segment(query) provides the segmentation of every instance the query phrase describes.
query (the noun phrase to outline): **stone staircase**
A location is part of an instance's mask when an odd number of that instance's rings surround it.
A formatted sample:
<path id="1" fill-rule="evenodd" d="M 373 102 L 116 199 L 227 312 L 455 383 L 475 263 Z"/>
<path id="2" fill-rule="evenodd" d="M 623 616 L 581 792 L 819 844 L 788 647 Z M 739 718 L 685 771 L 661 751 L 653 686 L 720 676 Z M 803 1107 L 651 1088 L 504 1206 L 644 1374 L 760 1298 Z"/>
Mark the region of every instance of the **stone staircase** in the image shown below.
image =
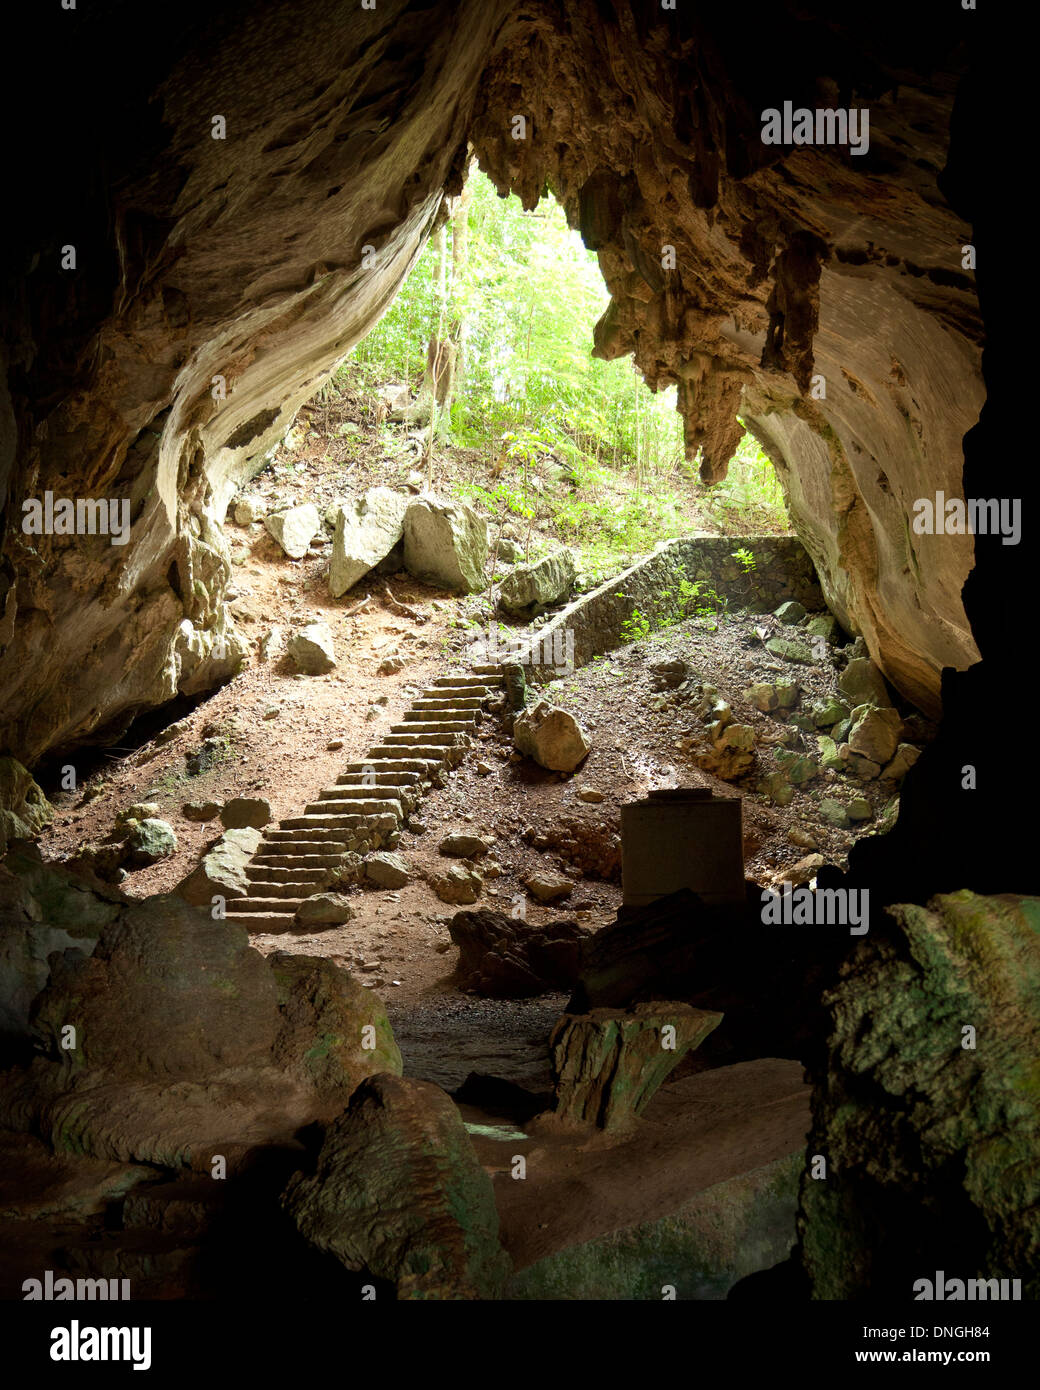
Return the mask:
<path id="1" fill-rule="evenodd" d="M 290 930 L 300 902 L 325 888 L 326 871 L 339 864 L 344 853 L 396 847 L 402 824 L 432 785 L 441 785 L 445 769 L 457 766 L 466 752 L 483 707 L 503 681 L 496 665 L 474 666 L 472 674 L 439 678 L 419 697 L 363 761 L 348 764 L 346 771 L 299 814 L 267 830 L 245 873 L 251 885 L 248 897 L 227 900 L 227 915 L 253 932 L 278 933 Z"/>

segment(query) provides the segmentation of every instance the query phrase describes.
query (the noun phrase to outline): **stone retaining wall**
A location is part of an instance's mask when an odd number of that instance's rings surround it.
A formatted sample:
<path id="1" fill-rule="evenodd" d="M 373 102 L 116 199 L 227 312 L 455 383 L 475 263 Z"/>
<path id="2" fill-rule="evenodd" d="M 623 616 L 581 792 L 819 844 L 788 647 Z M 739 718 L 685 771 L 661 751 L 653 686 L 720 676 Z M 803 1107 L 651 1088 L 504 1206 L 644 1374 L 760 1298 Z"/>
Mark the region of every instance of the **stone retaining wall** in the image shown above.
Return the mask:
<path id="1" fill-rule="evenodd" d="M 508 658 L 522 663 L 528 681 L 543 682 L 556 678 L 571 655 L 575 666 L 585 665 L 595 656 L 624 644 L 631 637 L 624 634 L 625 625 L 636 611 L 654 627 L 680 615 L 682 581 L 702 583 L 701 597 L 711 588 L 732 607 L 767 613 L 786 600 L 795 598 L 811 611 L 822 611 L 826 607 L 811 559 L 799 540 L 792 536 L 763 536 L 741 537 L 695 536 L 669 540 L 624 572 L 576 600 L 533 635 L 516 656 Z M 746 574 L 733 552 L 749 550 L 755 558 L 755 568 Z"/>

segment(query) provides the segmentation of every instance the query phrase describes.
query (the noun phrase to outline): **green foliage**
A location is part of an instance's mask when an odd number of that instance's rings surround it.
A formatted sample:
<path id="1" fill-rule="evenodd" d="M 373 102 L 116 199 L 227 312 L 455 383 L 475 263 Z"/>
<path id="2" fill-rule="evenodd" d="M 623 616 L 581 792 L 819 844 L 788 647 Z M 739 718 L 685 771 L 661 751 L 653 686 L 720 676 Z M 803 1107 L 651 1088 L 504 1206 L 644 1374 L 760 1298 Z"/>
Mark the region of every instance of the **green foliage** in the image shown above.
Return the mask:
<path id="1" fill-rule="evenodd" d="M 753 552 L 746 548 L 741 548 L 731 553 L 733 558 L 737 559 L 741 566 L 745 575 L 748 575 L 757 568 L 757 562 Z"/>
<path id="2" fill-rule="evenodd" d="M 467 264 L 449 288 L 447 319 L 460 327 L 460 362 L 451 414 L 451 435 L 455 444 L 505 452 L 507 467 L 534 467 L 543 460 L 580 466 L 638 467 L 646 475 L 675 469 L 683 458 L 681 421 L 675 411 L 675 390 L 651 395 L 628 359 L 606 362 L 592 357 L 592 328 L 609 302 L 596 255 L 585 248 L 578 233 L 568 227 L 562 208 L 548 197 L 532 212 L 525 212 L 516 198 L 499 199 L 490 181 L 479 173 L 471 178 Z M 438 317 L 436 245 L 429 242 L 394 303 L 354 354 L 352 369 L 360 364 L 372 381 L 401 380 L 416 387 L 423 373 L 427 338 Z M 454 228 L 448 223 L 449 249 Z"/>
<path id="3" fill-rule="evenodd" d="M 641 640 L 648 636 L 653 627 L 650 620 L 642 615 L 638 609 L 633 609 L 631 616 L 622 624 L 621 635 L 625 643 Z"/>
<path id="4" fill-rule="evenodd" d="M 561 538 L 583 550 L 587 574 L 616 572 L 618 556 L 644 553 L 661 540 L 690 531 L 693 498 L 707 521 L 725 533 L 746 533 L 750 526 L 770 531 L 788 530 L 783 492 L 771 463 L 752 436 L 746 434 L 722 484 L 692 488 L 674 387 L 652 393 L 628 357 L 608 362 L 592 356 L 593 327 L 610 302 L 595 253 L 588 251 L 558 204 L 547 194 L 533 211 L 525 212 L 516 197 L 501 199 L 484 174 L 471 176 L 464 265 L 455 266 L 455 221 L 446 223 L 443 268 L 436 237 L 428 243 L 392 304 L 340 373 L 363 388 L 398 381 L 417 389 L 423 379 L 428 338 L 440 324 L 457 341 L 458 359 L 448 429 L 452 445 L 480 451 L 493 478 L 492 486 L 465 485 L 461 490 L 493 511 L 530 521 L 543 516 Z M 445 300 L 439 294 L 440 270 L 446 270 Z"/>

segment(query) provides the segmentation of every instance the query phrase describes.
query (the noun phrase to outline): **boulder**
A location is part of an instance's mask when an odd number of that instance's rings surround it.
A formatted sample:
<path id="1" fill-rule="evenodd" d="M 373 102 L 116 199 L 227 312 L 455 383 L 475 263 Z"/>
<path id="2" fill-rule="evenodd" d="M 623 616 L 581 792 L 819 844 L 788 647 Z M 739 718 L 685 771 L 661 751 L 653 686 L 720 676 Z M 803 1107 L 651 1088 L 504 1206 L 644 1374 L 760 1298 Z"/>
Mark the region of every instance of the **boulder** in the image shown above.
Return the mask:
<path id="1" fill-rule="evenodd" d="M 829 644 L 833 644 L 838 639 L 841 630 L 837 619 L 830 614 L 812 616 L 804 627 L 805 633 L 811 637 L 823 637 Z"/>
<path id="2" fill-rule="evenodd" d="M 30 1005 L 49 979 L 49 953 L 75 950 L 89 956 L 102 929 L 118 916 L 124 899 L 116 890 L 80 878 L 65 866 L 43 861 L 37 846 L 27 842 L 10 848 L 0 868 L 0 1039 L 23 1042 L 28 1039 Z"/>
<path id="3" fill-rule="evenodd" d="M 631 1124 L 684 1055 L 695 1048 L 722 1022 L 722 1013 L 698 1009 L 682 1002 L 642 1002 L 625 1012 L 599 1007 L 581 1015 L 563 1014 L 549 1038 L 556 1092 L 555 1113 L 558 1118 L 608 1129 L 621 1129 Z"/>
<path id="4" fill-rule="evenodd" d="M 159 803 L 151 802 L 145 803 L 135 803 L 116 815 L 116 824 L 122 824 L 128 821 L 139 821 L 150 818 L 158 818 L 160 813 Z"/>
<path id="5" fill-rule="evenodd" d="M 272 814 L 270 805 L 265 799 L 236 797 L 228 801 L 220 812 L 220 819 L 226 829 L 261 828 L 271 822 Z"/>
<path id="6" fill-rule="evenodd" d="M 801 786 L 815 779 L 820 773 L 820 767 L 816 762 L 809 758 L 787 749 L 778 749 L 775 755 L 778 768 L 793 786 Z"/>
<path id="7" fill-rule="evenodd" d="M 329 587 L 332 597 L 338 597 L 347 592 L 366 574 L 387 557 L 403 536 L 405 514 L 411 499 L 387 487 L 376 487 L 368 490 L 362 498 L 339 507 L 336 517 L 329 577 Z"/>
<path id="8" fill-rule="evenodd" d="M 817 741 L 820 763 L 825 769 L 833 771 L 841 771 L 845 765 L 839 753 L 838 746 L 834 739 L 827 735 L 817 735 Z"/>
<path id="9" fill-rule="evenodd" d="M 241 497 L 235 502 L 233 515 L 236 524 L 245 527 L 263 518 L 266 514 L 266 503 L 260 498 L 246 495 Z"/>
<path id="10" fill-rule="evenodd" d="M 818 853 L 813 853 L 804 857 L 791 866 L 782 870 L 777 876 L 778 882 L 787 882 L 795 886 L 808 884 L 826 864 L 824 856 Z"/>
<path id="11" fill-rule="evenodd" d="M 482 910 L 457 912 L 448 925 L 452 940 L 459 948 L 457 979 L 461 988 L 491 998 L 518 998 L 573 988 L 578 978 L 581 941 L 591 933 L 573 921 L 556 921 L 539 927 L 499 912 Z"/>
<path id="12" fill-rule="evenodd" d="M 301 560 L 307 553 L 311 542 L 321 527 L 321 517 L 316 507 L 311 502 L 265 517 L 265 527 L 289 558 Z"/>
<path id="13" fill-rule="evenodd" d="M 868 657 L 858 657 L 851 660 L 838 680 L 839 688 L 849 699 L 854 707 L 864 704 L 872 704 L 884 707 L 891 707 L 891 700 L 885 680 L 881 673 Z"/>
<path id="14" fill-rule="evenodd" d="M 149 817 L 139 822 L 130 822 L 130 830 L 124 845 L 123 862 L 136 867 L 147 866 L 176 853 L 178 848 L 177 838 L 171 826 L 165 821 Z"/>
<path id="15" fill-rule="evenodd" d="M 44 1055 L 74 1072 L 83 1068 L 125 1077 L 161 1079 L 173 1076 L 202 1076 L 268 1054 L 280 1021 L 265 959 L 249 947 L 247 931 L 231 922 L 213 923 L 173 893 L 129 903 L 117 920 L 106 928 L 90 958 L 73 953 L 53 957 L 50 981 L 33 1008 L 33 1032 Z M 62 1028 L 72 1018 L 77 1028 L 76 1048 L 67 1052 L 61 1047 Z"/>
<path id="16" fill-rule="evenodd" d="M 712 730 L 713 740 L 711 749 L 692 752 L 693 761 L 702 769 L 724 780 L 732 780 L 744 775 L 754 766 L 756 755 L 756 737 L 752 725 L 732 724 L 720 727 L 717 722 Z"/>
<path id="17" fill-rule="evenodd" d="M 574 883 L 572 879 L 540 870 L 524 879 L 524 885 L 531 896 L 541 903 L 549 904 L 569 897 L 573 891 Z"/>
<path id="18" fill-rule="evenodd" d="M 339 893 L 330 892 L 312 895 L 301 902 L 294 915 L 294 921 L 302 927 L 343 925 L 354 917 L 353 906 L 347 896 Z"/>
<path id="19" fill-rule="evenodd" d="M 763 682 L 756 682 L 745 690 L 744 697 L 758 710 L 763 713 L 773 713 L 779 706 L 779 701 L 776 689 L 773 685 Z"/>
<path id="20" fill-rule="evenodd" d="M 910 743 L 900 743 L 893 758 L 883 769 L 880 775 L 883 780 L 901 782 L 908 771 L 916 762 L 920 755 L 920 751 Z"/>
<path id="21" fill-rule="evenodd" d="M 483 887 L 483 878 L 476 870 L 467 868 L 460 864 L 453 864 L 442 874 L 431 875 L 428 881 L 437 895 L 442 901 L 452 904 L 464 905 L 476 902 Z"/>
<path id="22" fill-rule="evenodd" d="M 852 711 L 852 724 L 848 737 L 848 747 L 854 753 L 878 765 L 887 764 L 893 757 L 897 750 L 903 722 L 896 710 L 888 708 L 878 708 L 869 704 L 861 704 Z"/>
<path id="23" fill-rule="evenodd" d="M 9 843 L 17 839 L 29 839 L 36 836 L 53 820 L 54 812 L 43 792 L 26 768 L 13 757 L 1 757 L 0 762 L 0 856 L 5 852 Z"/>
<path id="24" fill-rule="evenodd" d="M 534 617 L 569 594 L 574 584 L 576 569 L 573 553 L 569 549 L 563 548 L 532 564 L 519 565 L 501 582 L 499 604 L 505 611 L 512 614 Z"/>
<path id="25" fill-rule="evenodd" d="M 806 609 L 799 601 L 791 600 L 780 605 L 775 611 L 774 615 L 782 624 L 794 626 L 800 624 L 806 616 Z"/>
<path id="26" fill-rule="evenodd" d="M 304 626 L 291 637 L 287 646 L 287 655 L 300 672 L 311 675 L 324 674 L 335 667 L 336 660 L 332 633 L 327 623 L 319 620 Z"/>
<path id="27" fill-rule="evenodd" d="M 675 689 L 683 683 L 691 674 L 691 668 L 688 662 L 681 658 L 675 657 L 650 664 L 649 668 L 652 678 L 652 687 L 655 691 L 662 692 L 668 689 Z"/>
<path id="28" fill-rule="evenodd" d="M 442 855 L 461 858 L 477 858 L 487 854 L 491 847 L 490 842 L 482 837 L 466 832 L 455 832 L 445 837 L 439 844 L 439 851 Z"/>
<path id="29" fill-rule="evenodd" d="M 768 797 L 775 805 L 784 806 L 789 805 L 793 800 L 796 794 L 795 789 L 781 771 L 774 771 L 761 780 L 757 787 L 760 794 Z"/>
<path id="30" fill-rule="evenodd" d="M 214 819 L 220 814 L 221 808 L 220 804 L 214 801 L 205 801 L 203 802 L 189 802 L 184 804 L 181 809 L 183 815 L 187 820 L 195 822 L 207 822 Z"/>
<path id="31" fill-rule="evenodd" d="M 524 552 L 522 547 L 517 542 L 502 535 L 496 543 L 495 552 L 498 559 L 507 564 L 515 564 L 522 560 Z"/>
<path id="32" fill-rule="evenodd" d="M 575 718 L 565 710 L 550 705 L 543 699 L 536 704 L 526 709 L 515 719 L 513 728 L 514 744 L 518 751 L 532 758 L 543 767 L 555 771 L 572 772 L 591 751 L 587 735 Z"/>
<path id="33" fill-rule="evenodd" d="M 804 642 L 789 638 L 778 636 L 767 639 L 764 646 L 771 654 L 779 657 L 786 661 L 799 664 L 812 664 L 815 659 L 811 650 Z"/>
<path id="34" fill-rule="evenodd" d="M 849 823 L 846 805 L 832 798 L 825 798 L 820 801 L 818 811 L 821 820 L 830 825 L 837 828 L 847 828 Z"/>
<path id="35" fill-rule="evenodd" d="M 479 592 L 485 585 L 484 567 L 488 546 L 486 522 L 470 508 L 464 505 L 456 506 L 428 497 L 411 500 L 404 519 L 404 559 L 407 570 L 416 577 L 429 583 L 465 593 Z"/>
<path id="36" fill-rule="evenodd" d="M 815 726 L 819 728 L 828 728 L 833 726 L 849 716 L 850 712 L 849 707 L 834 696 L 828 696 L 813 703 L 809 709 Z"/>
<path id="37" fill-rule="evenodd" d="M 261 831 L 252 828 L 230 829 L 208 849 L 197 869 L 178 885 L 175 891 L 188 902 L 200 906 L 211 907 L 212 897 L 237 898 L 249 896 L 250 884 L 245 872 L 262 839 Z"/>
<path id="38" fill-rule="evenodd" d="M 397 889 L 403 887 L 411 881 L 411 870 L 407 861 L 400 855 L 390 852 L 379 852 L 371 855 L 364 860 L 364 876 L 371 882 L 386 889 Z"/>
<path id="39" fill-rule="evenodd" d="M 381 999 L 362 986 L 349 972 L 325 957 L 313 957 L 278 951 L 267 959 L 276 985 L 280 1022 L 272 1050 L 272 1060 L 283 1069 L 303 1074 L 316 1089 L 337 1099 L 337 1115 L 355 1088 L 367 1078 L 377 1073 L 401 1074 L 402 1060 Z"/>
<path id="40" fill-rule="evenodd" d="M 313 1176 L 298 1174 L 291 1179 L 282 1200 L 303 1235 L 321 1251 L 333 1254 L 347 1269 L 364 1271 L 394 1284 L 398 1299 L 460 1300 L 495 1299 L 500 1294 L 511 1265 L 500 1244 L 498 1216 L 491 1179 L 480 1164 L 457 1107 L 446 1093 L 433 1084 L 382 1073 L 360 1083 L 345 1112 L 328 1127 Z"/>

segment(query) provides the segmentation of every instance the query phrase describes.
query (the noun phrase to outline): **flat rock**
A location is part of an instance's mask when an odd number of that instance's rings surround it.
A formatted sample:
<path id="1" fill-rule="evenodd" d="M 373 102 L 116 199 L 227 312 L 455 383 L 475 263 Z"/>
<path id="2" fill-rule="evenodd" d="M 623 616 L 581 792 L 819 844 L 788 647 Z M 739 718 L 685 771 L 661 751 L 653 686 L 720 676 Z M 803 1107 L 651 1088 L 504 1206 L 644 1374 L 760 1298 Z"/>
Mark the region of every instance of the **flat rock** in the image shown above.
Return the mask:
<path id="1" fill-rule="evenodd" d="M 537 901 L 544 903 L 552 903 L 570 896 L 574 888 L 574 881 L 561 875 L 540 871 L 528 876 L 523 882 L 527 890 Z"/>
<path id="2" fill-rule="evenodd" d="M 347 895 L 331 892 L 312 895 L 301 902 L 295 913 L 295 921 L 302 926 L 314 926 L 341 925 L 351 920 L 354 915 L 353 905 Z"/>
<path id="3" fill-rule="evenodd" d="M 405 514 L 404 529 L 404 559 L 407 570 L 417 578 L 433 584 L 464 593 L 480 592 L 485 586 L 484 566 L 488 548 L 487 525 L 470 507 L 452 505 L 429 497 L 412 499 Z"/>
<path id="4" fill-rule="evenodd" d="M 403 536 L 405 513 L 412 499 L 387 487 L 374 487 L 354 502 L 341 505 L 337 510 L 329 577 L 329 587 L 332 597 L 338 597 L 350 590 L 357 582 L 388 556 Z"/>
<path id="5" fill-rule="evenodd" d="M 490 842 L 482 837 L 466 832 L 455 832 L 445 837 L 440 843 L 438 848 L 440 853 L 447 856 L 461 858 L 477 858 L 487 854 L 491 847 Z"/>
<path id="6" fill-rule="evenodd" d="M 307 624 L 291 637 L 287 646 L 287 654 L 299 672 L 311 675 L 324 674 L 335 667 L 336 659 L 332 632 L 327 623 L 319 621 Z"/>
<path id="7" fill-rule="evenodd" d="M 321 528 L 321 517 L 315 505 L 308 503 L 266 516 L 265 527 L 289 558 L 301 560 L 307 553 L 311 542 Z"/>
<path id="8" fill-rule="evenodd" d="M 411 881 L 412 874 L 410 866 L 402 856 L 391 852 L 380 852 L 368 856 L 364 862 L 364 875 L 370 882 L 387 889 L 395 889 L 403 887 Z"/>
<path id="9" fill-rule="evenodd" d="M 499 602 L 504 611 L 512 614 L 534 617 L 569 594 L 574 584 L 576 569 L 573 553 L 564 547 L 532 564 L 519 565 L 501 582 Z"/>
<path id="10" fill-rule="evenodd" d="M 513 732 L 515 746 L 520 753 L 530 757 L 548 770 L 571 772 L 588 756 L 591 746 L 587 734 L 575 718 L 568 711 L 552 706 L 544 700 L 539 700 L 535 705 L 523 711 L 514 721 Z"/>
<path id="11" fill-rule="evenodd" d="M 176 892 L 189 903 L 209 907 L 214 896 L 237 898 L 249 896 L 250 884 L 245 871 L 262 839 L 260 831 L 254 828 L 229 829 L 205 853 L 198 868 L 177 886 Z"/>

